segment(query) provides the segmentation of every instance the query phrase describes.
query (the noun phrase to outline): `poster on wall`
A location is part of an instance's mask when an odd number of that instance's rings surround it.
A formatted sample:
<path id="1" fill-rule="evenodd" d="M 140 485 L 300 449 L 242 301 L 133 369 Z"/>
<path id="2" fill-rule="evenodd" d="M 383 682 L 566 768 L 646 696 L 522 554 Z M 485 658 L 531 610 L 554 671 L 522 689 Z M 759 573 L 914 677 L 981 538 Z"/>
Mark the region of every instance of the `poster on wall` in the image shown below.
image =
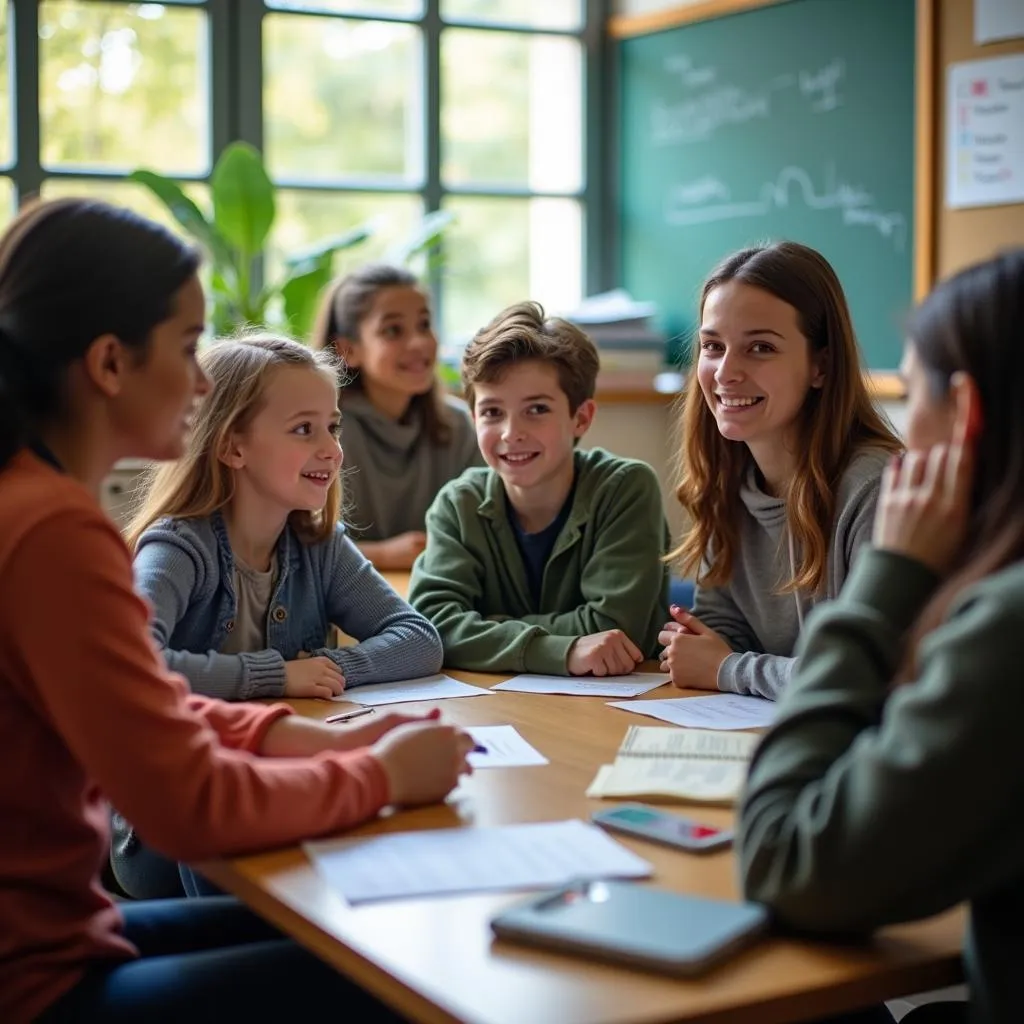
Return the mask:
<path id="1" fill-rule="evenodd" d="M 1024 38 L 1024 0 L 975 0 L 974 9 L 974 27 L 975 43 L 980 45 L 1006 39 Z"/>
<path id="2" fill-rule="evenodd" d="M 953 64 L 948 68 L 947 123 L 946 205 L 951 208 L 997 205 L 1024 202 L 1024 55 Z"/>

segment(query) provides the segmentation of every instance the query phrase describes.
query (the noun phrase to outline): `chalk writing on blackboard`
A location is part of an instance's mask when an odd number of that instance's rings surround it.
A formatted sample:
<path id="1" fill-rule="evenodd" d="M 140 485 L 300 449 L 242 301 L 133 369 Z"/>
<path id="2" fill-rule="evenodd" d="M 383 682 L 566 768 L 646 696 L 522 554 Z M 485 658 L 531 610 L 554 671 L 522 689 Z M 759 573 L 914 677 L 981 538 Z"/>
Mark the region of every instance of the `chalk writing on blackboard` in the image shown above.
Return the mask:
<path id="1" fill-rule="evenodd" d="M 660 96 L 654 100 L 650 112 L 651 140 L 654 146 L 684 145 L 706 141 L 725 125 L 737 125 L 771 116 L 776 95 L 796 88 L 798 96 L 807 101 L 813 113 L 828 113 L 842 106 L 842 86 L 846 71 L 845 60 L 834 58 L 819 68 L 776 75 L 768 81 L 749 87 L 720 82 L 718 70 L 712 66 L 697 66 L 686 54 L 674 54 L 664 60 L 665 70 L 679 82 L 683 96 L 669 99 Z"/>
<path id="2" fill-rule="evenodd" d="M 836 109 L 842 104 L 841 86 L 846 72 L 845 63 L 842 59 L 835 58 L 824 67 L 816 71 L 800 71 L 799 76 L 799 87 L 801 95 L 809 99 L 812 111 L 819 113 L 826 113 Z"/>
<path id="3" fill-rule="evenodd" d="M 905 215 L 896 211 L 882 211 L 875 208 L 873 196 L 861 186 L 844 181 L 831 163 L 826 166 L 823 187 L 818 191 L 810 174 L 802 168 L 793 165 L 783 168 L 774 180 L 766 182 L 757 190 L 756 198 L 736 200 L 727 184 L 711 174 L 671 186 L 664 202 L 664 219 L 668 225 L 681 226 L 768 215 L 772 210 L 800 202 L 811 210 L 836 212 L 845 226 L 873 228 L 892 243 L 895 251 L 903 251 L 906 244 L 907 226 Z"/>

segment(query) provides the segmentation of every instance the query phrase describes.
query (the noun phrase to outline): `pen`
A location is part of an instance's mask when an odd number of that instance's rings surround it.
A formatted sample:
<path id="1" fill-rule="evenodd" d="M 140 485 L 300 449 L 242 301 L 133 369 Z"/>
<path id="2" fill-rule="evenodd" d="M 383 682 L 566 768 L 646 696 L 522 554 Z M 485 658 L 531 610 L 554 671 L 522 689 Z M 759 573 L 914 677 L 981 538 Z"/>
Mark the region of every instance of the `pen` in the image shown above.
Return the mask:
<path id="1" fill-rule="evenodd" d="M 345 722 L 365 715 L 374 713 L 375 709 L 373 706 L 368 706 L 330 716 L 323 720 L 327 723 Z"/>
<path id="2" fill-rule="evenodd" d="M 488 754 L 488 749 L 484 746 L 480 744 L 475 744 L 472 751 L 473 753 Z"/>

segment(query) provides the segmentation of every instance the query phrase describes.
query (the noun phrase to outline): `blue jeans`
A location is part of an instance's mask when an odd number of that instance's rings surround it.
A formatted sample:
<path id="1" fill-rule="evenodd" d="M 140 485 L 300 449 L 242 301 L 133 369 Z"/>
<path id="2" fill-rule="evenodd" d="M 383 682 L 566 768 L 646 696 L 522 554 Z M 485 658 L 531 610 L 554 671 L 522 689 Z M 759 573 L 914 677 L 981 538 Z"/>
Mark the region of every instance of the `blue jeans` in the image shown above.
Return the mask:
<path id="1" fill-rule="evenodd" d="M 324 1015 L 348 1020 L 400 1024 L 402 1019 L 230 897 L 210 897 L 199 900 L 166 900 L 124 904 L 125 935 L 140 950 L 140 959 L 90 967 L 82 980 L 38 1018 L 38 1024 L 102 1021 L 106 1024 L 172 1024 L 217 1024 L 230 1020 L 275 1024 L 294 1019 L 317 1019 Z"/>
<path id="2" fill-rule="evenodd" d="M 669 598 L 671 604 L 677 605 L 685 610 L 692 609 L 695 593 L 695 586 L 693 581 L 672 577 L 670 581 Z"/>

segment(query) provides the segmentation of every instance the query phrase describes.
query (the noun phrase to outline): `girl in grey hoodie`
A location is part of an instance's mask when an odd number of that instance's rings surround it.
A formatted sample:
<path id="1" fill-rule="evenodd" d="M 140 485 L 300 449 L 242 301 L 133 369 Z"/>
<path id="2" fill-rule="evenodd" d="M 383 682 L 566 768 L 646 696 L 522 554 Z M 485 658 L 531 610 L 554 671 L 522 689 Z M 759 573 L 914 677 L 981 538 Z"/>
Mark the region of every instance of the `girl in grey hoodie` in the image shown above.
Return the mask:
<path id="1" fill-rule="evenodd" d="M 722 690 L 777 699 L 793 671 L 796 642 L 811 606 L 837 596 L 861 547 L 869 540 L 884 465 L 901 444 L 868 395 L 847 302 L 833 268 L 817 251 L 791 241 L 737 251 L 714 270 L 703 287 L 695 362 L 690 373 L 682 422 L 682 476 L 676 493 L 691 521 L 690 530 L 672 556 L 684 571 L 698 573 L 693 613 L 674 607 L 661 635 L 661 665 L 679 687 Z"/>
<path id="2" fill-rule="evenodd" d="M 337 281 L 325 291 L 310 343 L 314 349 L 334 348 L 350 372 L 340 395 L 346 465 L 344 484 L 346 521 L 363 554 L 381 570 L 407 570 L 425 545 L 425 512 L 442 486 L 471 466 L 483 465 L 471 419 L 464 403 L 446 394 L 436 373 L 437 341 L 433 331 L 428 297 L 410 272 L 385 264 L 369 264 Z"/>

